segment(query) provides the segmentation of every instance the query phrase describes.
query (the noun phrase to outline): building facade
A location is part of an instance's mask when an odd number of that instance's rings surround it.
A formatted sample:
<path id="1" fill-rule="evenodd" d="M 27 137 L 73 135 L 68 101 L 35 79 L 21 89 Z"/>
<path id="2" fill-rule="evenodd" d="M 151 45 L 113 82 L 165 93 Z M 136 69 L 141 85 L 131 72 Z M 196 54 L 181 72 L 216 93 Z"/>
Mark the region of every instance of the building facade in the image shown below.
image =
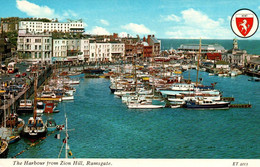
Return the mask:
<path id="1" fill-rule="evenodd" d="M 81 19 L 79 20 L 74 20 L 76 21 L 70 20 L 67 21 L 69 22 L 56 22 L 52 21 L 52 22 L 35 21 L 20 21 L 19 24 L 19 29 L 23 29 L 28 31 L 29 32 L 41 33 L 46 32 L 75 32 L 82 33 L 84 32 L 84 28 L 82 20 Z"/>
<path id="2" fill-rule="evenodd" d="M 161 41 L 157 39 L 154 35 L 148 35 L 147 40 L 147 44 L 148 42 L 149 46 L 152 46 L 152 52 L 154 53 L 152 53 L 154 57 L 159 56 L 160 56 L 161 46 Z"/>
<path id="3" fill-rule="evenodd" d="M 238 47 L 237 39 L 234 39 L 233 42 L 233 48 L 227 51 L 226 53 L 222 55 L 222 60 L 231 64 L 243 66 L 247 63 L 248 60 L 250 60 L 250 56 L 248 55 L 246 50 L 240 50 Z"/>
<path id="4" fill-rule="evenodd" d="M 19 32 L 18 34 L 17 47 L 17 51 L 19 58 L 21 58 L 29 62 L 48 63 L 52 63 L 52 39 L 51 34 L 47 33 L 36 33 L 38 34 L 33 33 Z"/>
<path id="5" fill-rule="evenodd" d="M 116 62 L 120 60 L 123 60 L 125 53 L 125 45 L 124 43 L 114 42 L 113 43 L 109 42 L 102 42 L 90 41 L 89 46 L 89 62 Z"/>
<path id="6" fill-rule="evenodd" d="M 82 54 L 81 59 L 83 59 L 83 61 L 89 62 L 90 60 L 90 40 L 88 39 L 81 39 L 80 42 L 80 50 Z"/>
<path id="7" fill-rule="evenodd" d="M 19 29 L 19 18 L 17 17 L 9 17 L 7 18 L 1 18 L 1 32 L 12 32 L 16 31 L 16 33 Z"/>

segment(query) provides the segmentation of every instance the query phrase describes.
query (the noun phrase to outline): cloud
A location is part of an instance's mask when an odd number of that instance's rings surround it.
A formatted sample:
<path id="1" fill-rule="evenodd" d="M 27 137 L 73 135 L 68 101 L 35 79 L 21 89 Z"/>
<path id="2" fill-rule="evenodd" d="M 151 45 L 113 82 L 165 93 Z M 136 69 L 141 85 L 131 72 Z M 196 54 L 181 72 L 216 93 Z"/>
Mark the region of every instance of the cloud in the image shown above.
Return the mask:
<path id="1" fill-rule="evenodd" d="M 78 17 L 78 14 L 71 10 L 68 10 L 63 12 L 63 17 L 66 17 L 68 18 L 75 17 L 73 18 Z"/>
<path id="2" fill-rule="evenodd" d="M 69 9 L 70 10 L 64 10 L 63 13 L 59 14 L 55 13 L 55 10 L 50 8 L 47 6 L 40 6 L 36 4 L 30 2 L 26 0 L 16 0 L 16 7 L 21 11 L 25 13 L 29 16 L 32 17 L 45 18 L 54 19 L 52 18 L 57 18 L 60 20 L 64 20 L 69 18 L 70 19 L 74 19 L 79 17 L 77 13 Z"/>
<path id="3" fill-rule="evenodd" d="M 104 25 L 108 26 L 109 24 L 109 22 L 105 20 L 101 19 L 100 22 Z"/>
<path id="4" fill-rule="evenodd" d="M 86 27 L 88 27 L 88 24 L 84 22 L 83 21 L 83 26 Z"/>
<path id="5" fill-rule="evenodd" d="M 40 6 L 33 3 L 29 2 L 26 0 L 16 0 L 16 5 L 19 10 L 26 13 L 28 16 L 35 17 L 42 17 L 51 18 L 55 18 L 57 17 L 55 13 L 55 10 L 50 8 L 47 6 Z"/>
<path id="6" fill-rule="evenodd" d="M 90 33 L 92 34 L 99 35 L 110 35 L 110 34 L 105 28 L 96 26 L 94 27 L 93 28 Z"/>
<path id="7" fill-rule="evenodd" d="M 127 24 L 120 27 L 122 28 L 136 34 L 143 34 L 141 35 L 146 34 L 154 34 L 156 33 L 150 30 L 150 29 L 146 27 L 142 24 L 128 23 L 130 24 Z"/>
<path id="8" fill-rule="evenodd" d="M 217 21 L 215 21 L 211 19 L 206 15 L 200 12 L 193 9 L 189 9 L 181 12 L 182 14 L 183 20 L 184 18 L 184 23 L 187 25 L 189 25 L 197 28 L 210 29 L 214 28 L 219 26 L 221 24 Z"/>
<path id="9" fill-rule="evenodd" d="M 179 24 L 169 28 L 165 33 L 168 36 L 172 38 L 218 38 L 222 39 L 227 38 L 232 38 L 235 36 L 234 35 L 229 27 L 229 29 L 224 26 L 225 22 L 225 20 L 221 18 L 219 18 L 216 20 L 214 20 L 210 18 L 205 14 L 199 11 L 195 10 L 191 8 L 183 11 L 180 13 L 182 14 L 181 19 L 184 21 Z"/>
<path id="10" fill-rule="evenodd" d="M 171 21 L 180 22 L 181 20 L 181 18 L 180 17 L 173 14 L 166 16 L 162 16 L 160 17 L 164 20 L 162 21 Z"/>
<path id="11" fill-rule="evenodd" d="M 227 16 L 227 21 L 230 22 L 231 20 L 231 16 Z"/>

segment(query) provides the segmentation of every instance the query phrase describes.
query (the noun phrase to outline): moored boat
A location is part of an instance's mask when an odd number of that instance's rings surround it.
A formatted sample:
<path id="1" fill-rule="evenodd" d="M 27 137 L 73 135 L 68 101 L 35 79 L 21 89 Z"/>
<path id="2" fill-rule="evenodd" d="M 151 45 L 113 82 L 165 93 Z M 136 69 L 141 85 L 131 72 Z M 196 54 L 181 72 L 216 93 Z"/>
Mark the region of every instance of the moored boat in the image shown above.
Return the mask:
<path id="1" fill-rule="evenodd" d="M 206 99 L 202 100 L 197 99 L 199 100 L 187 101 L 184 105 L 184 107 L 188 109 L 228 109 L 230 104 L 230 102 L 220 101 L 215 101 Z"/>
<path id="2" fill-rule="evenodd" d="M 20 135 L 15 135 L 17 136 L 10 136 L 5 140 L 7 141 L 9 145 L 17 142 L 21 139 Z"/>
<path id="3" fill-rule="evenodd" d="M 8 148 L 8 144 L 7 141 L 3 140 L 0 138 L 0 158 L 7 158 L 9 150 Z"/>
<path id="4" fill-rule="evenodd" d="M 50 118 L 49 120 L 48 118 L 46 125 L 47 123 L 47 127 L 48 131 L 53 131 L 57 129 L 57 125 L 54 119 Z"/>
<path id="5" fill-rule="evenodd" d="M 28 138 L 34 139 L 38 139 L 38 138 L 46 136 L 47 132 L 47 126 L 45 122 L 44 124 L 42 117 L 38 114 L 37 113 L 37 106 L 39 111 L 38 112 L 42 112 L 43 114 L 44 109 L 44 107 L 43 109 L 44 104 L 43 102 L 39 103 L 39 102 L 37 103 L 37 85 L 38 79 L 37 72 L 35 73 L 34 84 L 34 104 L 36 104 L 38 104 L 33 106 L 35 107 L 34 108 L 33 117 L 30 117 L 28 120 L 28 124 L 24 126 L 24 128 L 22 132 L 22 135 Z"/>
<path id="6" fill-rule="evenodd" d="M 42 101 L 38 101 L 36 104 L 36 113 L 39 114 L 43 114 L 45 109 L 45 105 Z"/>
<path id="7" fill-rule="evenodd" d="M 18 107 L 17 112 L 18 113 L 32 113 L 33 111 L 33 105 L 31 100 L 27 99 L 22 99 L 22 101 L 21 99 Z"/>
<path id="8" fill-rule="evenodd" d="M 47 130 L 47 128 L 46 123 L 43 122 L 42 117 L 31 117 L 28 119 L 28 123 L 24 128 L 22 135 L 28 138 L 36 139 L 42 137 L 46 136 Z"/>

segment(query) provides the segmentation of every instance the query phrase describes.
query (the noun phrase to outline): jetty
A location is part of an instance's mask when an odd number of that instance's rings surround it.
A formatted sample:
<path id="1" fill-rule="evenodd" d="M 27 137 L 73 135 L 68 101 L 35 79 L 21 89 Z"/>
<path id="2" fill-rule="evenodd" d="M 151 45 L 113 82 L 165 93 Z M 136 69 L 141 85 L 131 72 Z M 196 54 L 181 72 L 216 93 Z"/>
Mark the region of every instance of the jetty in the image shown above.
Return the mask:
<path id="1" fill-rule="evenodd" d="M 250 104 L 230 104 L 230 106 L 228 107 L 233 108 L 250 108 L 253 106 Z"/>

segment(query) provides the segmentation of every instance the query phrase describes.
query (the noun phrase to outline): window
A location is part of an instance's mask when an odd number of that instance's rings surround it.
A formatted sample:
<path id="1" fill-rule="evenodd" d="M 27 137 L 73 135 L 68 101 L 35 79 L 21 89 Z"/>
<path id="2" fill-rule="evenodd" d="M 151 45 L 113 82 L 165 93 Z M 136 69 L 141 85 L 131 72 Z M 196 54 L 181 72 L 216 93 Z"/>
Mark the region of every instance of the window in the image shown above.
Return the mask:
<path id="1" fill-rule="evenodd" d="M 35 45 L 35 50 L 37 50 L 37 45 Z"/>
<path id="2" fill-rule="evenodd" d="M 39 57 L 37 58 L 41 58 L 41 52 L 39 52 Z"/>
<path id="3" fill-rule="evenodd" d="M 35 39 L 35 43 L 41 43 L 41 39 Z"/>
<path id="4" fill-rule="evenodd" d="M 41 50 L 41 45 L 39 45 L 39 50 Z"/>

